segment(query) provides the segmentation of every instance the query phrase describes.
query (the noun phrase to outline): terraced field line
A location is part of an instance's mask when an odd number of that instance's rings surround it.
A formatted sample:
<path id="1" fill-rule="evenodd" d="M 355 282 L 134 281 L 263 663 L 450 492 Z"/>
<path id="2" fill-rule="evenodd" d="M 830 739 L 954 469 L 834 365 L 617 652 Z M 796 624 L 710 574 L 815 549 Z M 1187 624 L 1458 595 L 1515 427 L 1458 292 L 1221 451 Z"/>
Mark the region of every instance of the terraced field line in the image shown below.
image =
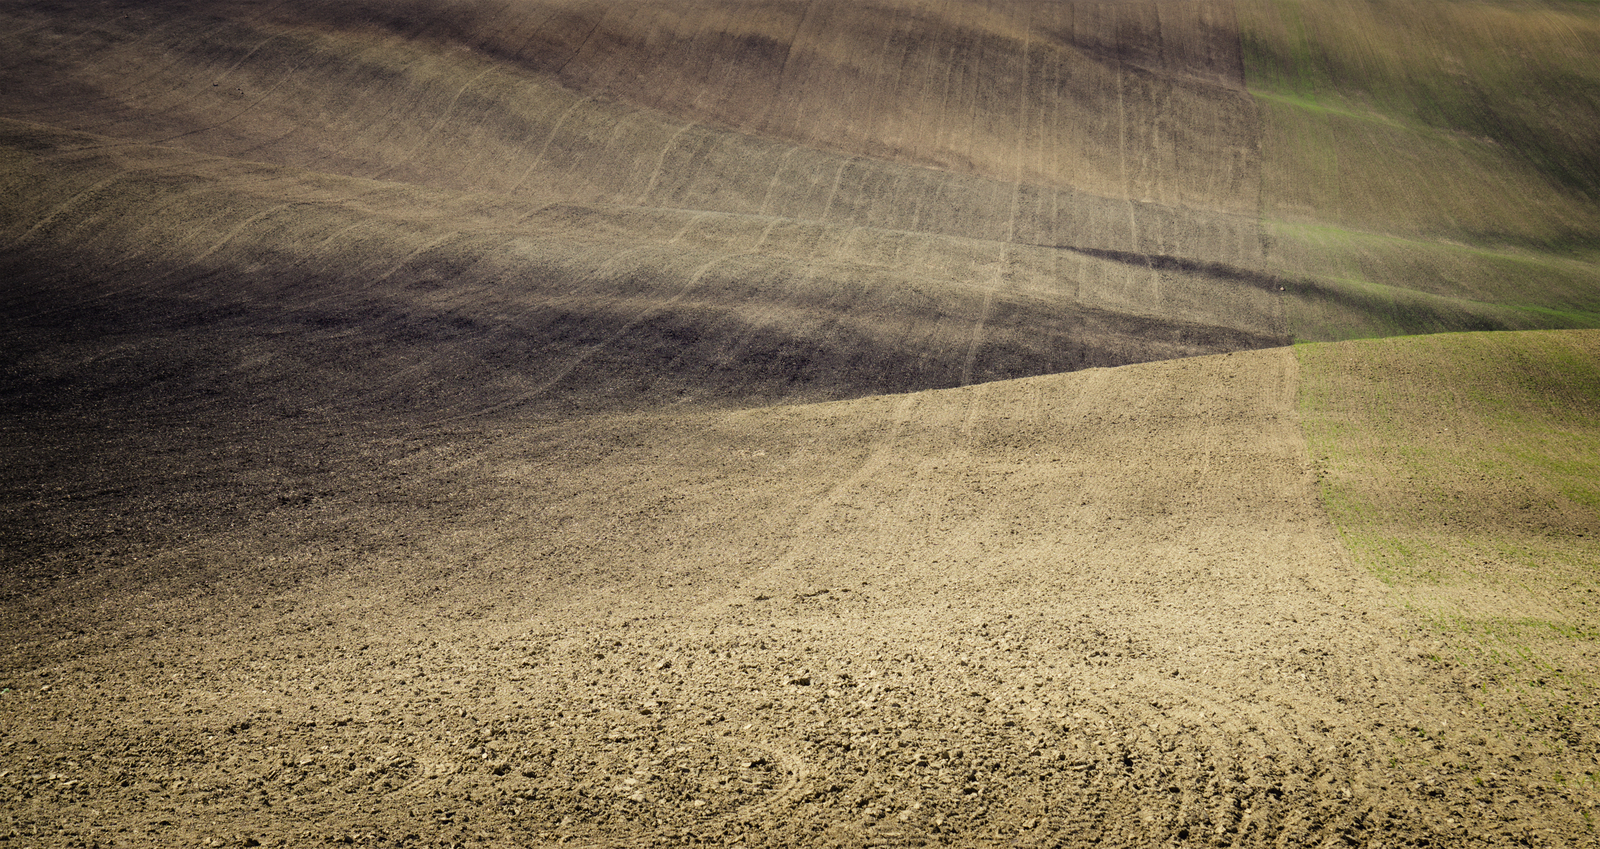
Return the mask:
<path id="1" fill-rule="evenodd" d="M 550 145 L 568 119 L 579 107 L 592 100 L 591 96 L 586 95 L 574 101 L 559 117 L 547 134 L 538 152 L 531 160 L 521 176 L 505 191 L 509 194 L 518 190 L 544 161 Z"/>
<path id="2" fill-rule="evenodd" d="M 523 38 L 520 45 L 509 54 L 509 63 L 513 65 L 521 65 L 522 55 L 536 36 L 543 32 L 547 24 L 561 11 L 560 7 L 552 4 L 552 9 L 535 24 L 527 29 L 527 33 Z M 524 20 L 532 19 L 531 16 L 524 16 Z"/>
<path id="3" fill-rule="evenodd" d="M 922 191 L 919 191 L 913 194 L 914 202 L 909 223 L 906 225 L 906 229 L 911 232 L 920 232 L 920 225 L 921 215 L 926 201 L 930 193 Z"/>
<path id="4" fill-rule="evenodd" d="M 292 201 L 271 206 L 251 216 L 237 225 L 205 249 L 188 261 L 191 266 L 208 258 L 225 247 L 252 225 L 283 210 L 298 207 L 323 205 L 315 201 Z M 170 272 L 157 278 L 153 282 L 158 281 L 175 272 Z"/>
<path id="5" fill-rule="evenodd" d="M 258 52 L 267 44 L 285 36 L 278 34 L 274 34 L 264 39 L 251 48 L 248 52 L 219 76 L 213 80 L 213 85 L 218 85 Z"/>
<path id="6" fill-rule="evenodd" d="M 973 325 L 961 373 L 961 386 L 971 385 L 978 352 L 996 291 L 1004 282 L 1011 244 L 1015 242 L 1021 202 L 1024 140 L 1025 133 L 1018 133 L 1014 149 L 1013 188 L 1010 201 L 1006 238 L 999 246 L 999 254 L 994 272 L 984 293 L 984 298 L 977 318 Z M 1026 75 L 1028 50 L 1031 39 L 1031 20 L 1024 27 L 1025 32 L 1022 56 L 1022 76 Z M 1026 114 L 1026 84 L 1019 86 L 1019 113 Z M 977 116 L 977 98 L 974 97 L 972 121 L 975 127 Z"/>
<path id="7" fill-rule="evenodd" d="M 247 147 L 231 152 L 231 158 L 240 159 L 246 159 L 251 154 L 267 149 L 275 147 L 291 136 L 303 131 L 303 127 L 295 126 L 277 136 L 264 139 Z"/>
<path id="8" fill-rule="evenodd" d="M 163 203 L 149 210 L 149 215 L 129 235 L 126 240 L 140 246 L 123 252 L 107 263 L 107 268 L 124 269 L 155 252 L 169 248 L 158 238 L 140 238 L 151 230 L 158 232 L 162 229 L 158 219 L 168 208 L 185 200 L 182 194 L 175 194 Z M 80 295 L 73 305 L 93 303 L 119 291 L 126 291 L 127 287 L 103 291 L 98 295 L 88 296 Z M 20 318 L 31 318 L 48 316 L 59 312 L 66 307 L 56 307 L 29 314 L 15 313 Z M 4 195 L 11 185 L 0 183 L 0 195 Z M 76 290 L 81 292 L 95 288 L 92 284 Z"/>
<path id="9" fill-rule="evenodd" d="M 216 123 L 186 131 L 175 135 L 147 143 L 153 145 L 164 145 L 179 139 L 211 131 L 226 125 L 249 112 L 268 100 L 283 84 L 293 77 L 297 70 L 313 57 L 309 52 L 290 68 L 283 76 L 252 102 L 233 114 Z"/>
<path id="10" fill-rule="evenodd" d="M 1050 115 L 1047 123 L 1042 124 L 1040 137 L 1041 163 L 1047 185 L 1051 185 L 1052 209 L 1051 225 L 1047 232 L 1055 234 L 1055 222 L 1060 220 L 1060 198 L 1062 193 L 1059 188 L 1063 171 L 1062 162 L 1066 154 L 1066 146 L 1062 137 L 1062 103 L 1066 98 L 1053 95 L 1050 99 Z M 1048 92 L 1057 93 L 1063 89 L 1062 75 L 1066 62 L 1059 59 L 1050 63 L 1050 81 Z"/>
<path id="11" fill-rule="evenodd" d="M 366 117 L 366 102 L 346 106 L 339 114 L 339 119 L 352 122 L 356 127 L 354 132 L 342 138 L 348 140 L 338 148 L 340 153 L 351 147 L 371 149 L 381 149 L 394 127 L 406 123 L 405 111 L 414 101 L 409 98 L 390 96 L 382 98 L 381 110 L 377 115 Z M 422 54 L 414 54 L 400 62 L 393 72 L 404 77 L 416 66 L 424 61 Z M 373 170 L 362 172 L 353 168 L 349 175 L 370 179 L 382 168 L 381 164 L 372 166 Z M 349 58 L 348 62 L 352 67 L 365 54 L 378 48 L 375 44 L 362 49 Z"/>
<path id="12" fill-rule="evenodd" d="M 771 100 L 762 116 L 758 134 L 781 138 L 799 139 L 803 146 L 803 136 L 796 132 L 799 128 L 806 98 L 806 84 L 810 71 L 810 66 L 794 67 L 795 58 L 807 56 L 807 50 L 802 46 L 807 23 L 813 23 L 812 14 L 816 5 L 814 0 L 808 0 L 788 44 L 785 48 L 785 57 L 778 74 Z M 826 26 L 825 17 L 823 23 L 813 25 Z"/>
<path id="13" fill-rule="evenodd" d="M 643 206 L 646 199 L 658 183 L 667 157 L 679 138 L 692 127 L 697 125 L 692 121 L 686 123 L 674 133 L 663 145 L 650 178 L 633 205 Z"/>
<path id="14" fill-rule="evenodd" d="M 1128 161 L 1128 139 L 1129 131 L 1126 106 L 1126 70 L 1124 62 L 1118 59 L 1115 66 L 1117 71 L 1116 81 L 1118 112 L 1118 154 L 1128 218 L 1130 237 L 1129 250 L 1140 251 L 1140 243 L 1133 201 L 1133 180 Z M 1116 11 L 1114 6 L 1111 12 L 1114 27 L 1116 24 Z"/>
<path id="15" fill-rule="evenodd" d="M 883 38 L 877 50 L 868 54 L 876 66 L 871 74 L 874 84 L 864 87 L 866 91 L 866 103 L 865 108 L 851 111 L 845 133 L 847 139 L 854 137 L 860 139 L 859 145 L 881 142 L 885 135 L 881 125 L 892 110 L 880 107 L 879 101 L 887 96 L 892 103 L 898 98 L 894 84 L 885 85 L 888 75 L 885 65 L 890 59 L 889 48 L 904 16 L 900 9 L 887 9 L 889 21 L 884 27 Z M 897 79 L 904 62 L 896 62 L 895 75 Z M 859 126 L 859 137 L 852 133 Z M 857 115 L 863 116 L 858 123 Z"/>
<path id="16" fill-rule="evenodd" d="M 927 109 L 917 109 L 913 126 L 914 130 L 909 138 L 911 162 L 925 162 L 922 149 L 925 136 L 924 125 Z M 912 101 L 925 100 L 928 92 L 928 82 L 934 75 L 927 70 L 935 62 L 936 50 L 924 50 L 923 68 L 911 78 L 921 81 L 922 85 L 915 90 L 916 97 Z M 912 229 L 915 229 L 916 216 L 914 212 Z"/>
<path id="17" fill-rule="evenodd" d="M 129 80 L 122 80 L 125 84 L 117 88 L 107 87 L 95 94 L 89 102 L 110 100 L 116 95 L 143 89 L 146 82 L 159 77 L 180 63 L 182 59 L 178 58 L 166 65 L 151 71 L 146 75 Z M 158 27 L 149 27 L 139 38 L 120 46 L 125 49 L 137 47 L 168 32 Z M 190 42 L 203 41 L 213 33 L 227 26 L 230 21 L 223 19 L 213 26 L 190 36 L 185 40 Z M 98 27 L 88 26 L 68 42 L 56 46 L 56 50 L 66 55 L 65 49 L 72 43 L 95 32 Z M 283 4 L 286 0 L 279 0 L 264 9 L 250 21 L 255 22 Z M 173 52 L 170 47 L 161 51 L 166 55 Z"/>
<path id="18" fill-rule="evenodd" d="M 34 25 L 4 32 L 0 32 L 0 40 L 12 40 L 45 28 L 48 23 L 39 23 Z M 57 50 L 63 50 L 70 47 L 73 43 L 87 35 L 88 30 L 82 30 L 75 36 L 57 44 Z M 14 64 L 0 65 L 0 70 L 9 70 L 16 66 Z"/>
<path id="19" fill-rule="evenodd" d="M 578 56 L 587 45 L 589 41 L 613 9 L 607 5 L 596 18 L 594 24 L 571 53 L 553 73 L 553 76 L 559 79 L 570 62 Z"/>
<path id="20" fill-rule="evenodd" d="M 1028 83 L 1029 67 L 1028 63 L 1032 32 L 1031 6 L 1030 17 L 1024 23 L 1024 39 L 1021 53 L 1018 90 L 1018 104 L 1015 113 L 1018 129 L 1016 136 L 1014 179 L 1014 189 L 1006 242 L 1014 242 L 1016 238 L 1016 229 L 1024 170 L 1024 150 L 1027 140 L 1029 89 Z"/>
<path id="21" fill-rule="evenodd" d="M 14 247 L 26 244 L 33 235 L 73 209 L 79 203 L 102 189 L 133 175 L 153 171 L 157 172 L 174 167 L 177 163 L 139 168 L 126 169 L 103 178 L 78 191 L 57 205 L 11 242 Z"/>
<path id="22" fill-rule="evenodd" d="M 882 89 L 883 93 L 894 102 L 902 102 L 906 99 L 901 91 L 905 74 L 905 57 L 910 49 L 910 38 L 901 38 L 900 47 L 894 59 L 894 73 L 892 82 Z M 867 130 L 865 137 L 880 142 L 890 136 L 884 125 L 891 130 L 898 124 L 898 118 L 891 109 L 876 109 L 871 113 L 879 120 Z M 894 25 L 886 27 L 885 50 L 895 35 L 903 30 L 908 36 L 912 25 L 908 16 L 897 10 L 894 13 Z"/>
<path id="23" fill-rule="evenodd" d="M 774 192 L 779 183 L 780 178 L 785 167 L 787 167 L 789 158 L 798 150 L 802 149 L 799 145 L 789 147 L 779 158 L 778 164 L 774 171 L 765 193 L 757 214 L 766 215 Z"/>
<path id="24" fill-rule="evenodd" d="M 777 317 L 792 300 L 783 298 L 779 293 L 764 293 L 750 300 L 760 305 L 749 314 L 743 331 L 730 337 L 724 351 L 714 362 L 717 368 L 735 369 L 741 361 L 740 354 L 750 340 L 758 337 L 765 330 L 778 324 Z M 816 275 L 813 256 L 810 260 L 791 260 L 786 264 L 799 267 L 800 271 L 793 286 L 788 287 L 787 291 L 796 293 L 805 291 Z"/>
<path id="25" fill-rule="evenodd" d="M 999 254 L 994 272 L 984 293 L 984 299 L 970 336 L 961 374 L 961 386 L 971 385 L 976 361 L 988 317 L 991 311 L 995 293 L 1004 283 L 1011 244 L 1015 239 L 1017 220 L 1019 216 L 1021 187 L 1020 176 L 1020 158 L 1021 144 L 1019 139 L 1018 148 L 1018 180 L 1014 185 L 1011 200 L 1007 239 L 999 245 Z"/>
<path id="26" fill-rule="evenodd" d="M 666 244 L 678 244 L 688 233 L 692 228 L 711 213 L 706 211 L 701 211 L 692 215 L 686 223 L 667 240 Z"/>
<path id="27" fill-rule="evenodd" d="M 982 341 L 984 329 L 991 307 L 995 289 L 993 283 L 984 293 L 984 298 L 977 318 L 973 323 L 961 374 L 961 385 L 966 386 L 971 385 L 978 350 Z"/>
<path id="28" fill-rule="evenodd" d="M 522 150 L 519 145 L 477 144 L 477 151 L 462 161 L 461 174 L 493 174 L 492 181 L 503 174 L 509 174 L 512 167 L 522 160 Z M 465 144 L 461 138 L 493 138 L 498 135 L 498 126 L 502 119 L 498 109 L 476 109 L 475 115 L 467 115 L 468 121 L 456 126 L 456 141 L 441 142 L 434 148 Z M 490 189 L 502 196 L 507 189 Z"/>
<path id="29" fill-rule="evenodd" d="M 796 23 L 795 30 L 785 44 L 785 55 L 779 69 L 772 101 L 769 105 L 769 115 L 770 108 L 780 102 L 784 85 L 789 77 L 789 68 L 794 56 L 796 48 L 799 44 L 800 35 L 816 6 L 815 0 L 807 0 L 803 9 Z"/>
<path id="30" fill-rule="evenodd" d="M 944 134 L 948 121 L 950 93 L 958 49 L 953 42 L 950 47 L 950 56 L 943 64 L 945 72 L 942 91 L 935 111 L 942 118 L 932 131 L 932 154 L 936 156 L 943 146 L 940 142 L 940 136 Z M 946 0 L 942 11 L 942 15 L 948 15 L 950 0 Z M 918 139 L 927 138 L 930 134 L 919 129 Z M 918 152 L 922 150 L 919 145 Z"/>
<path id="31" fill-rule="evenodd" d="M 396 169 L 412 160 L 416 154 L 449 119 L 460 99 L 467 90 L 495 69 L 492 65 L 482 71 L 461 86 L 438 116 L 434 123 L 421 135 L 409 151 L 393 159 L 386 168 L 377 173 L 375 179 L 383 179 L 383 175 L 391 173 Z"/>
<path id="32" fill-rule="evenodd" d="M 139 223 L 124 239 L 133 246 L 112 264 L 125 268 L 132 262 L 158 252 L 177 250 L 202 234 L 198 233 L 169 242 L 154 234 L 160 234 L 164 228 L 164 216 L 172 207 L 196 203 L 200 195 L 215 194 L 228 195 L 230 187 L 217 183 L 186 188 L 181 191 L 171 193 L 156 205 L 142 210 Z M 0 184 L 0 194 L 6 190 L 6 186 Z"/>
<path id="33" fill-rule="evenodd" d="M 448 232 L 426 242 L 409 252 L 395 263 L 389 270 L 375 279 L 373 283 L 380 283 L 387 280 L 419 256 L 440 246 L 455 237 L 463 235 L 464 231 L 457 230 Z"/>
<path id="34" fill-rule="evenodd" d="M 751 250 L 752 253 L 758 253 L 768 240 L 774 229 L 785 219 L 779 218 L 773 218 L 762 231 L 756 243 Z"/>
<path id="35" fill-rule="evenodd" d="M 518 226 L 522 226 L 526 225 L 528 221 L 558 205 L 557 201 L 550 201 L 538 205 L 527 212 L 517 215 L 512 221 Z"/>
<path id="36" fill-rule="evenodd" d="M 757 337 L 764 329 L 778 323 L 772 318 L 781 312 L 786 304 L 797 299 L 807 290 L 817 274 L 816 265 L 823 251 L 822 246 L 813 247 L 808 257 L 804 259 L 790 259 L 784 264 L 796 266 L 801 270 L 793 284 L 786 287 L 782 293 L 772 293 L 758 299 L 760 307 L 750 315 L 746 329 L 732 338 L 726 350 L 717 360 L 718 367 L 729 368 L 737 365 L 739 352 L 753 338 Z M 756 254 L 779 224 L 795 221 L 787 218 L 775 218 L 764 230 L 751 252 Z M 833 254 L 837 255 L 840 239 L 833 243 Z M 793 296 L 787 301 L 782 294 Z"/>
<path id="37" fill-rule="evenodd" d="M 979 161 L 979 106 L 985 45 L 982 39 L 977 39 L 976 56 L 969 59 L 964 65 L 971 83 L 971 91 L 965 129 L 966 137 L 966 144 L 963 151 L 970 161 Z M 976 17 L 976 11 L 969 12 Z M 974 27 L 981 25 L 974 22 Z"/>
<path id="38" fill-rule="evenodd" d="M 753 255 L 752 251 L 717 256 L 701 265 L 678 291 L 667 299 L 650 304 L 636 314 L 608 337 L 585 348 L 531 390 L 513 398 L 472 411 L 430 420 L 430 424 L 443 424 L 486 415 L 537 398 L 558 384 L 597 353 L 629 335 L 640 323 L 679 302 L 697 287 L 705 275 L 719 262 Z M 652 246 L 640 246 L 617 255 L 614 260 Z"/>
<path id="39" fill-rule="evenodd" d="M 180 266 L 174 267 L 150 278 L 140 279 L 129 285 L 104 291 L 95 295 L 34 313 L 26 318 L 32 319 L 52 315 L 68 310 L 76 310 L 85 305 L 95 303 L 136 290 L 153 291 L 156 285 L 186 270 L 196 270 L 197 264 L 223 248 L 251 225 L 270 215 L 292 207 L 319 205 L 313 202 L 300 201 L 279 204 L 259 212 L 237 225 L 206 249 Z"/>
<path id="40" fill-rule="evenodd" d="M 857 225 L 846 229 L 843 237 L 832 243 L 829 255 L 829 259 L 836 262 L 843 262 L 851 245 L 856 239 L 858 234 L 866 230 L 864 226 Z"/>
<path id="41" fill-rule="evenodd" d="M 857 160 L 855 156 L 841 160 L 836 170 L 835 176 L 830 191 L 819 220 L 826 222 L 829 218 L 836 197 L 842 181 L 843 171 Z"/>
<path id="42" fill-rule="evenodd" d="M 341 237 L 353 231 L 364 228 L 369 228 L 384 232 L 384 221 L 372 219 L 363 219 L 339 229 L 307 248 L 304 255 L 294 259 L 284 269 L 295 269 L 316 261 L 318 254 Z M 352 287 L 348 289 L 326 289 L 321 297 L 298 301 L 302 309 L 338 300 L 347 298 L 356 291 L 371 291 L 377 281 L 364 287 Z M 363 276 L 357 279 L 368 279 Z"/>

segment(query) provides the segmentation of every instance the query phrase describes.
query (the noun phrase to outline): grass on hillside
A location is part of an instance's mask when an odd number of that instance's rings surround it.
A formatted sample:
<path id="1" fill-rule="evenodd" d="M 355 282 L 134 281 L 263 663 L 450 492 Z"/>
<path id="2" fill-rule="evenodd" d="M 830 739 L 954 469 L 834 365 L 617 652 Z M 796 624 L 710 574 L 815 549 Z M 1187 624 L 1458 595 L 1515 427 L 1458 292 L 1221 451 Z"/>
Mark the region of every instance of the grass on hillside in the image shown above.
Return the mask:
<path id="1" fill-rule="evenodd" d="M 1290 288 L 1286 314 L 1290 332 L 1301 342 L 1458 331 L 1600 327 L 1600 198 L 1600 69 L 1600 5 L 1563 2 L 1442 2 L 1438 0 L 1327 0 L 1311 3 L 1258 0 L 1239 6 L 1247 81 L 1262 120 L 1261 223 L 1274 273 L 1301 284 Z"/>
<path id="2" fill-rule="evenodd" d="M 1593 261 L 1510 248 L 1492 249 L 1451 242 L 1431 241 L 1322 225 L 1275 222 L 1265 226 L 1288 278 L 1299 281 L 1287 292 L 1289 331 L 1300 341 L 1338 341 L 1357 338 L 1474 330 L 1526 330 L 1564 328 L 1600 328 L 1600 270 Z"/>
<path id="3" fill-rule="evenodd" d="M 1241 8 L 1247 72 L 1252 89 L 1303 99 L 1348 112 L 1371 112 L 1484 141 L 1509 152 L 1558 185 L 1592 201 L 1600 199 L 1600 152 L 1591 142 L 1600 132 L 1600 103 L 1591 96 L 1600 86 L 1600 8 L 1588 2 L 1455 2 L 1448 0 L 1326 0 L 1317 3 L 1259 0 Z"/>
<path id="4" fill-rule="evenodd" d="M 1600 331 L 1544 331 L 1521 333 L 1467 333 L 1298 346 L 1301 378 L 1300 410 L 1328 510 L 1353 558 L 1391 587 L 1396 599 L 1431 624 L 1448 646 L 1443 659 L 1479 669 L 1476 698 L 1520 716 L 1531 737 L 1558 751 L 1573 739 L 1584 709 L 1600 706 L 1600 455 Z"/>

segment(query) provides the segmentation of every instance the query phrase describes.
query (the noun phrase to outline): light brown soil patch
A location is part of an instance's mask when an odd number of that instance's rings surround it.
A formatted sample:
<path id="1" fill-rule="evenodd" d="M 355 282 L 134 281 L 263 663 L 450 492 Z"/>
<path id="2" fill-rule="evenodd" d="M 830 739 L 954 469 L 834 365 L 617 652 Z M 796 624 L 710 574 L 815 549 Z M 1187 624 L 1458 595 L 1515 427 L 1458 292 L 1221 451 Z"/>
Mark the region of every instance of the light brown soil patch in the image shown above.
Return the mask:
<path id="1" fill-rule="evenodd" d="M 1298 173 L 1333 147 L 1384 164 L 1386 141 L 1341 118 L 1295 122 L 1246 93 L 1233 3 L 500 2 L 51 4 L 0 7 L 0 748 L 0 836 L 16 846 L 685 844 L 854 845 L 1568 845 L 1592 839 L 1593 788 L 1558 782 L 1550 759 L 1529 755 L 1515 697 L 1484 708 L 1435 623 L 1397 611 L 1387 587 L 1346 556 L 1318 501 L 1316 465 L 1300 434 L 1290 330 L 1444 329 L 1588 321 L 1595 276 L 1580 244 L 1557 256 L 1323 228 L 1307 211 Z M 1527 232 L 1557 240 L 1588 206 L 1569 197 Z M 1371 194 L 1340 205 L 1342 224 L 1370 222 Z"/>
<path id="2" fill-rule="evenodd" d="M 1483 810 L 1461 785 L 1437 783 L 1403 759 L 1409 741 L 1492 761 L 1496 745 L 1423 663 L 1415 631 L 1386 612 L 1380 585 L 1348 563 L 1319 508 L 1294 409 L 1295 357 L 1280 349 L 791 409 L 505 423 L 492 439 L 440 431 L 387 463 L 405 476 L 382 505 L 328 512 L 319 504 L 284 506 L 253 526 L 119 561 L 12 603 L 6 726 L 15 829 L 48 840 L 149 844 L 210 837 L 291 844 L 349 837 L 366 845 L 692 842 L 733 838 L 783 845 L 889 842 L 1244 843 L 1513 839 L 1535 825 L 1575 829 L 1559 796 Z M 328 540 L 275 555 L 270 541 L 294 534 Z"/>

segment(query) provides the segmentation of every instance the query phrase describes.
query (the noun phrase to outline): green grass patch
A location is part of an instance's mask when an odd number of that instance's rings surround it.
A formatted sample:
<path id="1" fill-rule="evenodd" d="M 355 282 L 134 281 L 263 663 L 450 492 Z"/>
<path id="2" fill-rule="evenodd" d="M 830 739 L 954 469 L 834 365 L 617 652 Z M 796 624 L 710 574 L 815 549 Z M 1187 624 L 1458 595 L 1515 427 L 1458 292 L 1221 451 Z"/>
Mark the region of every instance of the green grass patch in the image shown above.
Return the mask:
<path id="1" fill-rule="evenodd" d="M 1352 0 L 1348 2 L 1253 0 L 1239 6 L 1247 81 L 1252 90 L 1324 103 L 1364 103 L 1366 110 L 1472 137 L 1490 140 L 1564 189 L 1600 200 L 1600 151 L 1591 143 L 1600 125 L 1600 104 L 1593 96 L 1600 83 L 1600 8 L 1566 3 L 1458 2 L 1448 0 Z"/>
<path id="2" fill-rule="evenodd" d="M 1496 330 L 1576 329 L 1600 327 L 1600 266 L 1586 258 L 1558 256 L 1518 247 L 1492 247 L 1418 238 L 1316 223 L 1265 222 L 1278 273 L 1290 281 L 1286 312 L 1291 333 L 1301 341 L 1327 341 L 1459 331 Z"/>
<path id="3" fill-rule="evenodd" d="M 1505 308 L 1526 313 L 1541 321 L 1537 322 L 1553 328 L 1559 327 L 1572 328 L 1600 328 L 1600 311 L 1562 309 L 1522 304 L 1507 304 Z"/>
<path id="4" fill-rule="evenodd" d="M 1306 282 L 1288 298 L 1289 329 L 1295 339 L 1325 341 L 1459 331 L 1600 327 L 1600 147 L 1600 62 L 1600 9 L 1563 3 L 1451 2 L 1444 0 L 1252 0 L 1238 5 L 1247 86 L 1257 105 L 1262 127 L 1260 211 L 1270 267 L 1284 278 Z"/>
<path id="5" fill-rule="evenodd" d="M 1312 97 L 1296 93 L 1284 93 L 1268 91 L 1251 91 L 1252 96 L 1261 101 L 1290 106 L 1316 114 L 1327 115 L 1335 115 L 1360 121 L 1369 121 L 1400 129 L 1408 129 L 1414 132 L 1426 132 L 1427 128 L 1420 126 L 1408 127 L 1393 117 L 1375 112 L 1358 111 L 1355 107 L 1335 102 L 1320 101 Z"/>
<path id="6" fill-rule="evenodd" d="M 1530 693 L 1596 689 L 1600 676 L 1592 662 L 1600 636 L 1600 329 L 1506 333 L 1458 333 L 1295 346 L 1301 370 L 1299 405 L 1307 441 L 1316 460 L 1323 502 L 1353 560 L 1389 586 L 1396 604 L 1409 608 L 1459 648 L 1497 668 L 1503 690 Z"/>

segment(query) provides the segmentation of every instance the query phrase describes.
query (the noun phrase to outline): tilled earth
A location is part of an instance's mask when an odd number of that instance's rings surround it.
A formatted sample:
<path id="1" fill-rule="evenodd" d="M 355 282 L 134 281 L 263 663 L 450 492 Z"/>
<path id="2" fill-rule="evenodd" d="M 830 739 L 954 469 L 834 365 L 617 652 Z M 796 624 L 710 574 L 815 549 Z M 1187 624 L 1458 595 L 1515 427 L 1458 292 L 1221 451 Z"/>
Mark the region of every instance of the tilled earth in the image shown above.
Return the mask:
<path id="1" fill-rule="evenodd" d="M 1247 38 L 1232 3 L 577 3 L 39 2 L 12 3 L 0 31 L 0 514 L 0 843 L 11 846 L 1063 845 L 1568 846 L 1594 842 L 1600 777 L 1593 692 L 1564 691 L 1559 723 L 1529 695 L 1480 687 L 1487 674 L 1348 557 L 1322 509 L 1295 406 L 1294 312 L 1310 309 L 1341 336 L 1411 303 L 1278 275 L 1348 275 L 1265 228 L 1276 192 L 1345 206 L 1360 179 L 1302 172 L 1245 84 Z M 1416 220 L 1495 212 L 1475 234 L 1519 232 L 1477 183 Z M 1383 332 L 1489 326 L 1467 307 L 1429 307 Z M 1445 266 L 1390 258 L 1411 279 L 1473 279 L 1453 243 Z M 1411 162 L 1366 142 L 1306 155 L 1345 168 L 1344 150 Z M 1587 307 L 1529 295 L 1522 317 Z M 1520 189 L 1554 221 L 1587 219 Z M 1588 268 L 1562 259 L 1571 287 L 1587 286 Z"/>
<path id="2" fill-rule="evenodd" d="M 1431 659 L 1442 647 L 1388 604 L 1381 586 L 1348 562 L 1320 509 L 1294 411 L 1295 357 L 1282 348 L 807 407 L 515 422 L 433 435 L 400 449 L 358 436 L 327 452 L 320 493 L 262 509 L 216 504 L 237 527 L 195 525 L 168 538 L 36 558 L 37 563 L 89 563 L 74 574 L 44 570 L 6 602 L 1 783 L 11 845 L 696 845 L 1577 845 L 1597 796 L 1566 756 L 1527 743 L 1503 708 L 1469 698 L 1466 671 Z"/>

